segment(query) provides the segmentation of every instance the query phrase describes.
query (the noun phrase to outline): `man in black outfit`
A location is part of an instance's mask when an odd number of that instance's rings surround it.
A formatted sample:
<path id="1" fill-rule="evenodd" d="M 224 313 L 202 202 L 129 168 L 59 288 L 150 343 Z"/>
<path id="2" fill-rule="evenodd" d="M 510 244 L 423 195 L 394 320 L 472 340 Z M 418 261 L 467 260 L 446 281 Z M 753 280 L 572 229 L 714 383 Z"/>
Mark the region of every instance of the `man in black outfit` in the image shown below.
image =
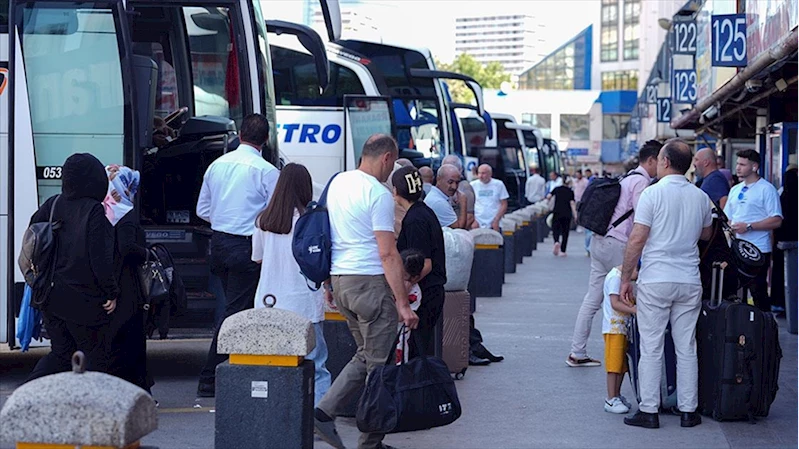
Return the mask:
<path id="1" fill-rule="evenodd" d="M 252 114 L 244 118 L 240 132 L 241 144 L 236 150 L 229 152 L 215 160 L 206 171 L 197 205 L 197 216 L 209 222 L 213 231 L 211 242 L 210 270 L 221 279 L 225 292 L 225 318 L 246 309 L 253 307 L 260 271 L 259 265 L 251 260 L 252 246 L 251 239 L 255 229 L 256 215 L 267 206 L 278 179 L 279 171 L 263 158 L 261 151 L 268 138 L 269 126 L 267 119 L 259 114 Z M 215 368 L 227 359 L 227 355 L 217 353 L 217 340 L 221 321 L 210 346 L 206 364 L 201 373 L 197 393 L 198 397 L 215 397 Z"/>
<path id="2" fill-rule="evenodd" d="M 566 256 L 566 252 L 571 224 L 576 216 L 576 206 L 574 193 L 570 187 L 571 181 L 567 179 L 564 184 L 555 188 L 546 196 L 547 201 L 554 196 L 555 202 L 553 209 L 553 214 L 552 227 L 554 243 L 553 252 L 555 256 Z"/>

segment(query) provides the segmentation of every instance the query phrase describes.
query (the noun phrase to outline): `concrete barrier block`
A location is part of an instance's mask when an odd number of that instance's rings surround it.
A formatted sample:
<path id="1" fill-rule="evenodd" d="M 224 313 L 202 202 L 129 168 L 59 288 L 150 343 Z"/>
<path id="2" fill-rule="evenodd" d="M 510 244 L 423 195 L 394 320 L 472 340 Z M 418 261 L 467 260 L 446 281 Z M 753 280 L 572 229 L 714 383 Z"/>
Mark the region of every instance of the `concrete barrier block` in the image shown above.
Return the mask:
<path id="1" fill-rule="evenodd" d="M 227 318 L 221 326 L 217 342 L 217 351 L 221 354 L 267 355 L 282 356 L 298 356 L 303 357 L 312 351 L 315 346 L 315 335 L 311 322 L 305 318 L 293 312 L 286 310 L 268 307 L 246 310 L 235 314 Z"/>
<path id="2" fill-rule="evenodd" d="M 5 403 L 0 414 L 0 441 L 8 443 L 38 443 L 42 445 L 61 445 L 123 448 L 136 443 L 142 438 L 157 429 L 157 414 L 154 401 L 144 390 L 119 378 L 98 372 L 68 372 L 42 377 L 18 387 Z"/>
<path id="3" fill-rule="evenodd" d="M 515 231 L 517 226 L 517 222 L 515 220 L 507 219 L 503 217 L 500 221 L 500 228 L 504 234 L 504 232 L 507 232 L 512 232 L 511 233 Z"/>
<path id="4" fill-rule="evenodd" d="M 480 245 L 495 245 L 502 246 L 504 242 L 503 238 L 501 233 L 497 232 L 492 229 L 479 228 L 477 229 L 473 229 L 469 231 L 473 238 L 475 246 Z"/>

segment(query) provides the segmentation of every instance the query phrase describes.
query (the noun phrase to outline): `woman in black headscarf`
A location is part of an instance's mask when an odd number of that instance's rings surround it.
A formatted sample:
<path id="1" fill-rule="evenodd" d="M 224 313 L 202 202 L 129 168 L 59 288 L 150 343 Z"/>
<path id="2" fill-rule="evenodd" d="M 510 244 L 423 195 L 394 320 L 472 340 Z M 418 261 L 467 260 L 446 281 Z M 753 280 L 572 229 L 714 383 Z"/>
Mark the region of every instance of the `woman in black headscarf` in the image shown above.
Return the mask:
<path id="1" fill-rule="evenodd" d="M 53 220 L 61 223 L 56 233 L 56 249 L 52 288 L 45 297 L 36 297 L 41 301 L 37 306 L 42 309 L 44 326 L 51 340 L 51 352 L 39 360 L 28 380 L 71 369 L 71 357 L 78 349 L 86 355 L 87 370 L 105 371 L 107 363 L 106 344 L 110 315 L 114 312 L 119 291 L 114 272 L 114 231 L 106 217 L 102 202 L 107 193 L 108 181 L 103 163 L 90 154 L 83 153 L 70 156 L 62 167 L 62 193 L 48 199 L 31 218 L 31 223 L 47 222 L 54 202 Z"/>
<path id="2" fill-rule="evenodd" d="M 773 249 L 771 290 L 772 304 L 773 311 L 782 316 L 785 312 L 785 293 L 784 251 L 778 247 L 780 242 L 796 242 L 799 234 L 799 220 L 797 219 L 798 195 L 797 168 L 791 168 L 785 172 L 783 180 L 783 187 L 780 199 L 783 216 L 782 225 L 774 231 L 775 244 Z"/>

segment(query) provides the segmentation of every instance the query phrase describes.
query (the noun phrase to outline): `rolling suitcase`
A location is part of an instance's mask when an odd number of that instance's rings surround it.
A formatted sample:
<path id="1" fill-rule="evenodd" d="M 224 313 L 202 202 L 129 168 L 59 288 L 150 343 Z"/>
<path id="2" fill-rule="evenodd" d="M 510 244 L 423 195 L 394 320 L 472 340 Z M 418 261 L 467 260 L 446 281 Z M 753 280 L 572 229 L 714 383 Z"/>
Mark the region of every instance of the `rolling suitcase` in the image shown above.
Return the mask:
<path id="1" fill-rule="evenodd" d="M 715 263 L 713 267 L 711 299 L 703 302 L 697 326 L 697 347 L 699 362 L 699 411 L 718 421 L 750 419 L 767 416 L 778 389 L 779 366 L 782 353 L 778 338 L 778 328 L 773 316 L 745 303 L 721 301 L 724 273 L 727 263 Z"/>
<path id="2" fill-rule="evenodd" d="M 660 410 L 677 413 L 676 372 L 676 356 L 674 344 L 671 334 L 671 328 L 669 323 L 666 329 L 664 340 L 664 354 L 661 375 L 661 391 Z M 638 364 L 640 357 L 640 335 L 638 329 L 637 320 L 634 315 L 630 322 L 630 326 L 628 330 L 628 345 L 627 349 L 628 371 L 628 375 L 638 404 L 641 400 L 639 385 L 639 375 Z"/>
<path id="3" fill-rule="evenodd" d="M 470 350 L 469 342 L 470 320 L 470 295 L 468 291 L 445 291 L 445 298 L 440 329 L 442 358 L 456 379 L 461 379 L 467 370 Z"/>

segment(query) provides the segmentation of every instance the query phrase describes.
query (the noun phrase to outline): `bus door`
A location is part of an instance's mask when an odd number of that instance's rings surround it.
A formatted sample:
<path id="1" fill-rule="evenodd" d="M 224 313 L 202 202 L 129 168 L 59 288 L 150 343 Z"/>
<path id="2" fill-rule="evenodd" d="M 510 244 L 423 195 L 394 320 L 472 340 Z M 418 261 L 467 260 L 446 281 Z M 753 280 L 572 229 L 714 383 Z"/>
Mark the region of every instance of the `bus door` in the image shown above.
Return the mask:
<path id="1" fill-rule="evenodd" d="M 345 169 L 350 170 L 355 168 L 359 165 L 363 147 L 367 139 L 372 135 L 378 133 L 390 135 L 395 135 L 395 123 L 391 98 L 384 96 L 344 95 L 344 113 L 346 157 Z"/>

